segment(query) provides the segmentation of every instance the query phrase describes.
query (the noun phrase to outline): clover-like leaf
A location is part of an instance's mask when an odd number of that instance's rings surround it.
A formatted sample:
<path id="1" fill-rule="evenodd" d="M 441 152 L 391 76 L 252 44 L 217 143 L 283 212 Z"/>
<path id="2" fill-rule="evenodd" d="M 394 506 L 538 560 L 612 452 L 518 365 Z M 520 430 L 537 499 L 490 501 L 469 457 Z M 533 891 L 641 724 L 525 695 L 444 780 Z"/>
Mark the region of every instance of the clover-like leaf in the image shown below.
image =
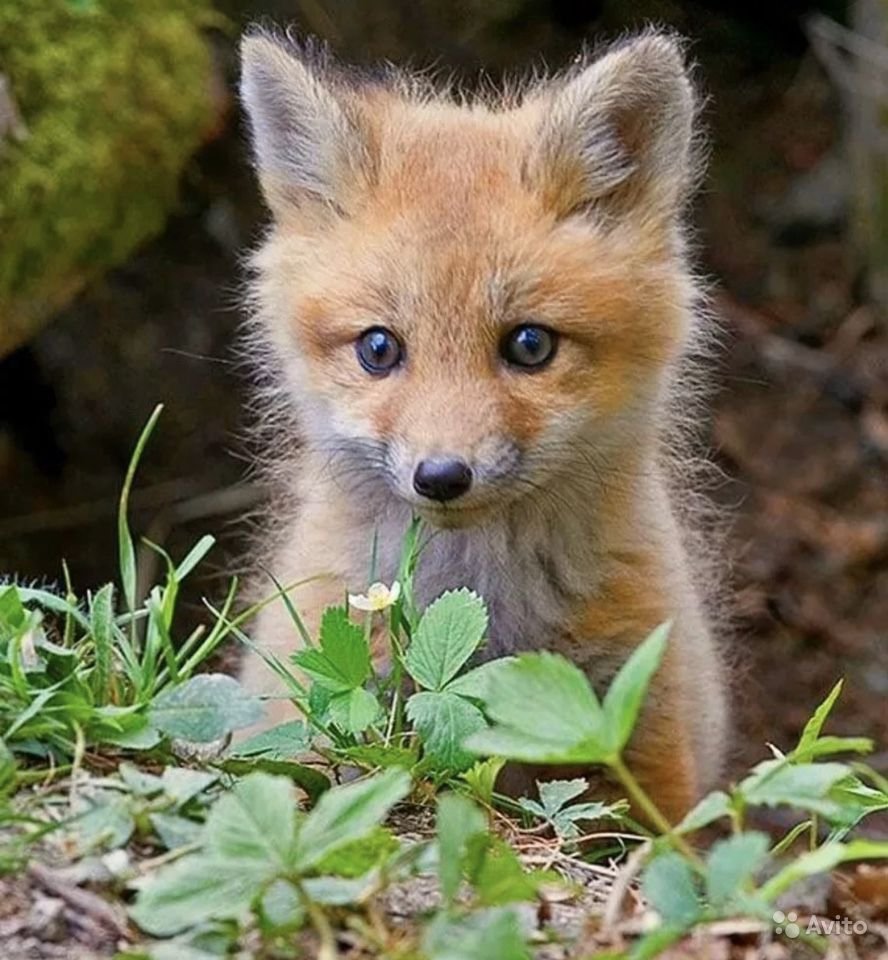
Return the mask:
<path id="1" fill-rule="evenodd" d="M 297 868 L 303 871 L 315 866 L 325 856 L 344 845 L 365 836 L 384 819 L 390 808 L 407 794 L 410 788 L 410 777 L 404 770 L 393 768 L 364 780 L 331 789 L 322 795 L 315 807 L 301 822 L 298 829 L 292 861 Z"/>
<path id="2" fill-rule="evenodd" d="M 222 674 L 202 674 L 189 679 L 185 683 L 164 690 L 152 702 L 149 713 L 150 724 L 156 729 L 169 736 L 196 742 L 210 742 L 219 739 L 231 731 L 249 726 L 263 718 L 263 708 L 259 700 L 248 694 L 233 677 Z"/>
<path id="3" fill-rule="evenodd" d="M 486 728 L 487 723 L 482 712 L 469 700 L 445 691 L 439 692 L 425 691 L 412 695 L 407 703 L 407 715 L 422 739 L 425 756 L 431 759 L 437 767 L 452 771 L 461 771 L 471 766 L 475 759 L 474 754 L 464 748 L 463 743 L 471 735 Z"/>
<path id="4" fill-rule="evenodd" d="M 362 628 L 350 621 L 347 610 L 343 607 L 327 608 L 322 617 L 320 631 L 320 645 L 318 649 L 302 650 L 293 655 L 293 662 L 321 686 L 333 693 L 344 693 L 359 687 L 371 676 L 372 668 L 369 645 Z"/>
<path id="5" fill-rule="evenodd" d="M 468 588 L 445 593 L 431 604 L 424 612 L 405 656 L 405 666 L 412 677 L 423 688 L 433 691 L 441 691 L 455 675 L 481 643 L 487 628 L 488 618 L 484 602 Z"/>
<path id="6" fill-rule="evenodd" d="M 692 870 L 687 861 L 679 853 L 667 852 L 657 857 L 648 865 L 643 878 L 642 889 L 645 896 L 667 925 L 688 928 L 701 916 L 701 905 Z"/>

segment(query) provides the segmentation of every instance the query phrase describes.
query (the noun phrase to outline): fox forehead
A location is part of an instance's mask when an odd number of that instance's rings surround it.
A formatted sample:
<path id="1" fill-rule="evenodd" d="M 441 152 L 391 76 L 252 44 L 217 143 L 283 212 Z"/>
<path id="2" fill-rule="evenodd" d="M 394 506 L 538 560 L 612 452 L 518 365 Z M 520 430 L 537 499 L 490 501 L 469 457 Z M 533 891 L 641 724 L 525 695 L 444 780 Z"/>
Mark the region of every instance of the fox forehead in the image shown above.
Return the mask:
<path id="1" fill-rule="evenodd" d="M 490 339 L 522 321 L 542 323 L 581 340 L 645 337 L 651 345 L 663 339 L 688 306 L 691 294 L 659 241 L 627 227 L 605 233 L 584 222 L 555 221 L 518 181 L 488 191 L 483 172 L 477 177 L 472 169 L 442 171 L 439 157 L 425 171 L 413 170 L 410 196 L 396 188 L 373 191 L 357 211 L 317 236 L 279 230 L 275 243 L 283 262 L 277 275 L 288 278 L 292 301 L 284 316 L 322 350 L 350 341 L 366 328 L 380 322 L 408 335 L 421 334 L 431 324 L 435 334 Z M 458 187 L 440 184 L 458 177 Z"/>
<path id="2" fill-rule="evenodd" d="M 527 157 L 532 145 L 532 127 L 523 113 L 490 110 L 482 106 L 471 107 L 447 102 L 416 104 L 397 101 L 381 112 L 378 123 L 379 148 L 376 175 L 378 202 L 390 204 L 395 211 L 403 204 L 411 206 L 430 204 L 434 216 L 440 221 L 470 216 L 478 209 L 478 201 L 500 200 L 518 204 L 518 211 L 540 212 L 539 194 L 527 183 Z"/>

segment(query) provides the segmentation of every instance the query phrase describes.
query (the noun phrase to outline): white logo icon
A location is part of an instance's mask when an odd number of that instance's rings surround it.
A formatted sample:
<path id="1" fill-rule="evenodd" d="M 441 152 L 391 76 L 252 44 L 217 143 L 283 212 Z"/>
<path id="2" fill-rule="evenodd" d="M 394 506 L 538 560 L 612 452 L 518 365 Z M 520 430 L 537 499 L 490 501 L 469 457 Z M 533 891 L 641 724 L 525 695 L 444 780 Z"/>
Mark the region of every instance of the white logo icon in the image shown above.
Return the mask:
<path id="1" fill-rule="evenodd" d="M 791 939 L 797 938 L 801 932 L 801 928 L 796 922 L 799 916 L 794 912 L 785 914 L 781 911 L 776 911 L 773 915 L 773 920 L 777 925 L 775 929 L 777 934 L 782 934 Z"/>

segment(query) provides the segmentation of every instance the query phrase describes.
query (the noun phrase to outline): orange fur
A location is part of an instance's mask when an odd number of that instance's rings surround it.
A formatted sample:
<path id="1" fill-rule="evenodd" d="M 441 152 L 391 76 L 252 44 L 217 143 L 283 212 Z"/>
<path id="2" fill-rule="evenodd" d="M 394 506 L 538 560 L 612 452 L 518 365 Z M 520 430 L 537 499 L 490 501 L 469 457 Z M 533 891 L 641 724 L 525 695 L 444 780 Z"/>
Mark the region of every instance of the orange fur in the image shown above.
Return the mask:
<path id="1" fill-rule="evenodd" d="M 273 227 L 253 260 L 254 347 L 271 367 L 271 402 L 302 441 L 300 453 L 282 457 L 275 474 L 282 494 L 260 550 L 282 582 L 323 576 L 292 595 L 314 629 L 323 606 L 364 585 L 370 543 L 378 535 L 380 576 L 393 578 L 400 535 L 413 509 L 441 531 L 424 557 L 416 587 L 426 601 L 447 587 L 470 585 L 486 596 L 492 610 L 490 654 L 540 647 L 558 650 L 580 664 L 599 688 L 654 626 L 672 619 L 671 645 L 628 753 L 641 779 L 670 814 L 678 817 L 717 776 L 726 725 L 721 668 L 671 497 L 664 457 L 680 363 L 697 333 L 697 289 L 686 263 L 680 215 L 694 176 L 693 126 L 695 101 L 678 46 L 671 37 L 650 32 L 563 77 L 545 81 L 502 103 L 453 99 L 401 76 L 378 82 L 350 81 L 333 68 L 274 38 L 256 34 L 245 41 L 243 93 L 252 124 L 259 175 L 274 216 Z M 455 504 L 434 504 L 416 496 L 409 481 L 419 459 L 455 454 L 473 466 L 477 482 Z M 556 332 L 558 349 L 551 364 L 532 373 L 507 366 L 498 349 L 507 330 L 530 321 Z M 375 325 L 393 330 L 405 350 L 403 364 L 386 377 L 369 376 L 355 360 L 356 338 Z M 284 654 L 298 643 L 282 609 L 269 609 L 258 624 L 258 640 Z M 248 659 L 243 676 L 257 690 L 265 683 L 258 660 Z"/>

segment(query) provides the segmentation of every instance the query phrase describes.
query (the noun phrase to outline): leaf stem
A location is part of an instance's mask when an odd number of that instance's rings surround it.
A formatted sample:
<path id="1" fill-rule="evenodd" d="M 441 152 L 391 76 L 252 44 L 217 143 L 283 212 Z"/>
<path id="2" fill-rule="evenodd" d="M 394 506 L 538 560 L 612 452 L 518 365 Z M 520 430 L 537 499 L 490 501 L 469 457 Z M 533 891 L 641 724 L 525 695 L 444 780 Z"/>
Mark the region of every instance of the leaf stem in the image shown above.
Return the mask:
<path id="1" fill-rule="evenodd" d="M 307 912 L 320 941 L 319 945 L 318 960 L 338 960 L 339 955 L 333 930 L 325 913 L 311 898 L 300 881 L 294 880 L 294 885 L 301 900 Z"/>
<path id="2" fill-rule="evenodd" d="M 652 826 L 658 831 L 698 868 L 703 866 L 699 856 L 681 835 L 675 832 L 674 828 L 655 804 L 621 759 L 619 756 L 609 765 L 627 791 L 631 800 L 647 819 Z"/>

